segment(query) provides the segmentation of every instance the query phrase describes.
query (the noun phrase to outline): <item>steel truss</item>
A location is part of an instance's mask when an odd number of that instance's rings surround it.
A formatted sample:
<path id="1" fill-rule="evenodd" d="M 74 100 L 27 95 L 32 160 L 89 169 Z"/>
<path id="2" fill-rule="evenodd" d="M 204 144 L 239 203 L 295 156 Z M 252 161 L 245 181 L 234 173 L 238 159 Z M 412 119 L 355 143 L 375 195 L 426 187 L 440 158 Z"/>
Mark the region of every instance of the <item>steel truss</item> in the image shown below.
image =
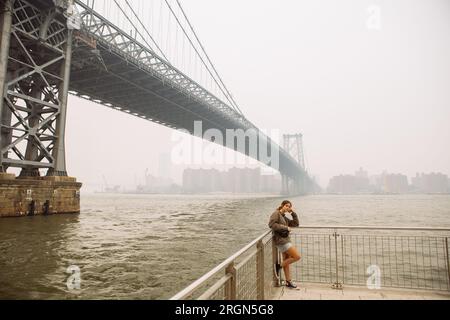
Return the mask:
<path id="1" fill-rule="evenodd" d="M 2 62 L 2 70 L 6 71 L 4 81 L 0 84 L 3 88 L 3 98 L 0 107 L 1 111 L 1 164 L 4 171 L 9 167 L 17 167 L 22 168 L 21 176 L 39 176 L 39 169 L 45 168 L 49 169 L 46 175 L 66 175 L 64 142 L 65 122 L 71 58 L 72 42 L 71 37 L 72 31 L 67 28 L 64 12 L 64 8 L 53 4 L 47 7 L 38 1 L 16 0 L 5 0 L 4 22 L 2 33 L 9 33 L 9 44 L 2 42 L 2 56 L 7 52 L 6 66 Z M 7 25 L 8 15 L 11 25 Z"/>
<path id="2" fill-rule="evenodd" d="M 283 136 L 283 147 L 290 155 L 294 157 L 303 169 L 306 171 L 303 144 L 303 135 L 301 134 L 297 134 L 289 135 L 289 134 Z"/>

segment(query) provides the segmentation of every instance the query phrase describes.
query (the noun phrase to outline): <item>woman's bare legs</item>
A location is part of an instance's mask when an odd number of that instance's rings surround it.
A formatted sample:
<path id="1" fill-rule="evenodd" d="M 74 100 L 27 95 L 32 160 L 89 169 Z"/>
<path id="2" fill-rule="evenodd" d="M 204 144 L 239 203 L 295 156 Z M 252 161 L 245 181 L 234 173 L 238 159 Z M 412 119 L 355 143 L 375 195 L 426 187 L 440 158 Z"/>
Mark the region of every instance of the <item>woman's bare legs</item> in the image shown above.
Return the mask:
<path id="1" fill-rule="evenodd" d="M 300 260 L 301 256 L 300 255 L 295 247 L 292 247 L 282 254 L 283 256 L 283 260 L 281 264 L 282 269 L 283 268 L 286 280 L 287 281 L 291 281 L 290 268 L 289 269 L 290 264 L 291 264 Z"/>

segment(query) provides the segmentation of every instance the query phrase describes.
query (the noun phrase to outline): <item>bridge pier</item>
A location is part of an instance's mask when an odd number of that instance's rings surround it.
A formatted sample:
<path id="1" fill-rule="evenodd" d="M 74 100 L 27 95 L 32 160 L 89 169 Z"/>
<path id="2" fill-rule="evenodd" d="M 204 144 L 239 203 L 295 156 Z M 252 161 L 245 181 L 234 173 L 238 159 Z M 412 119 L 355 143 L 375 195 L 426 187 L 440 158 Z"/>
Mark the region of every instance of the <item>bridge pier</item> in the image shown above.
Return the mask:
<path id="1" fill-rule="evenodd" d="M 52 0 L 37 3 L 27 0 L 1 0 L 0 26 L 2 33 L 0 47 L 0 87 L 2 94 L 0 102 L 0 217 L 58 213 L 77 213 L 81 210 L 79 198 L 81 185 L 76 179 L 67 176 L 65 156 L 65 128 L 72 53 L 72 32 L 67 25 L 67 9 L 70 1 L 59 1 L 57 6 Z M 21 168 L 19 178 L 6 172 L 10 168 Z M 41 170 L 47 169 L 46 176 L 41 177 Z"/>

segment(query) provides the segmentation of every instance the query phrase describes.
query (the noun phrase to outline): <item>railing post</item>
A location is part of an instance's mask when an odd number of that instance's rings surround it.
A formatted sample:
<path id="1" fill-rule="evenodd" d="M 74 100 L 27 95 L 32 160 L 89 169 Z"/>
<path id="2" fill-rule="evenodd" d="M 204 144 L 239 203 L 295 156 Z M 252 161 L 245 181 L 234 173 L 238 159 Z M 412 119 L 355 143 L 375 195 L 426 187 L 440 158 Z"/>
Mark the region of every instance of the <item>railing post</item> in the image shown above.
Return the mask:
<path id="1" fill-rule="evenodd" d="M 446 237 L 445 240 L 446 258 L 447 273 L 448 279 L 448 288 L 450 291 L 450 265 L 449 248 L 449 244 L 448 237 Z"/>
<path id="2" fill-rule="evenodd" d="M 225 293 L 226 300 L 236 300 L 236 285 L 237 281 L 236 276 L 236 269 L 233 261 L 226 267 L 225 272 L 226 274 L 231 276 L 229 284 L 226 286 Z"/>
<path id="3" fill-rule="evenodd" d="M 340 236 L 337 232 L 337 230 L 335 230 L 335 231 L 333 234 L 335 245 L 335 271 L 336 281 L 332 284 L 332 288 L 335 289 L 342 289 L 342 283 L 339 282 L 339 272 L 338 253 L 338 237 Z"/>
<path id="4" fill-rule="evenodd" d="M 262 240 L 260 240 L 257 244 L 256 268 L 257 290 L 257 299 L 260 300 L 264 300 L 265 298 L 265 294 L 264 289 L 265 285 L 264 276 L 264 245 Z"/>

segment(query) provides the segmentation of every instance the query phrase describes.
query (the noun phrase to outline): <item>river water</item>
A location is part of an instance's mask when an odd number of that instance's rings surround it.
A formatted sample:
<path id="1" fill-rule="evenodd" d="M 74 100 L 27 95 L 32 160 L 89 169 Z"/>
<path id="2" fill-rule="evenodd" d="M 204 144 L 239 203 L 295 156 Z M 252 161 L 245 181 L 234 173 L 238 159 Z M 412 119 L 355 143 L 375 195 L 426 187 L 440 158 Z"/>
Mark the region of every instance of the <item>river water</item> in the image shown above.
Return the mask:
<path id="1" fill-rule="evenodd" d="M 82 213 L 78 215 L 67 215 L 0 220 L 0 298 L 15 299 L 167 299 L 221 262 L 230 255 L 267 230 L 268 218 L 282 200 L 278 197 L 246 195 L 157 195 L 87 194 L 82 196 Z M 352 196 L 318 195 L 291 199 L 303 225 L 358 225 L 450 227 L 450 195 L 364 195 Z M 68 267 L 74 265 L 80 268 L 81 289 L 73 291 L 67 289 Z"/>

